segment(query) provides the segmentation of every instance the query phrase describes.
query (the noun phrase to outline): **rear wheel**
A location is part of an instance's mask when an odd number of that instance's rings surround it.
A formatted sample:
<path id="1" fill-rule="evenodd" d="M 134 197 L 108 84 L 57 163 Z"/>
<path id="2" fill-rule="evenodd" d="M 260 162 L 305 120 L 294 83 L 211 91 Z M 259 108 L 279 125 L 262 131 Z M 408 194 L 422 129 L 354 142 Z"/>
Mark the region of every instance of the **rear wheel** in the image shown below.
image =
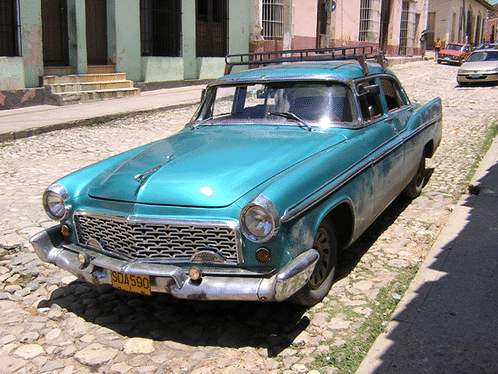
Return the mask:
<path id="1" fill-rule="evenodd" d="M 419 196 L 421 192 L 425 182 L 425 158 L 423 155 L 419 165 L 416 174 L 407 186 L 402 193 L 403 196 L 409 198 L 413 199 Z"/>
<path id="2" fill-rule="evenodd" d="M 303 305 L 312 306 L 321 301 L 328 293 L 332 285 L 336 268 L 337 256 L 337 242 L 334 228 L 329 222 L 325 220 L 318 227 L 316 235 L 314 239 L 313 248 L 317 250 L 320 256 L 318 261 L 312 274 L 306 285 L 291 298 L 291 301 Z"/>

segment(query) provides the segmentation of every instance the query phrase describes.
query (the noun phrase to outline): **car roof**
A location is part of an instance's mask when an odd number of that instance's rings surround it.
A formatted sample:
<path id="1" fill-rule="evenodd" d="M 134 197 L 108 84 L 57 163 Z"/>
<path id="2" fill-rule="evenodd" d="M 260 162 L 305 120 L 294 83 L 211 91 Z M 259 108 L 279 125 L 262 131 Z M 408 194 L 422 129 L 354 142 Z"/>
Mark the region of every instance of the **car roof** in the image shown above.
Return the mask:
<path id="1" fill-rule="evenodd" d="M 265 67 L 251 69 L 240 72 L 230 74 L 216 80 L 213 84 L 228 84 L 237 82 L 276 81 L 290 81 L 294 80 L 307 81 L 349 81 L 366 76 L 364 71 L 358 61 L 350 60 L 345 61 L 307 62 L 284 63 L 277 65 L 273 65 Z M 385 72 L 393 77 L 394 75 L 389 69 L 385 70 L 380 63 L 367 63 L 369 75 L 378 74 Z"/>

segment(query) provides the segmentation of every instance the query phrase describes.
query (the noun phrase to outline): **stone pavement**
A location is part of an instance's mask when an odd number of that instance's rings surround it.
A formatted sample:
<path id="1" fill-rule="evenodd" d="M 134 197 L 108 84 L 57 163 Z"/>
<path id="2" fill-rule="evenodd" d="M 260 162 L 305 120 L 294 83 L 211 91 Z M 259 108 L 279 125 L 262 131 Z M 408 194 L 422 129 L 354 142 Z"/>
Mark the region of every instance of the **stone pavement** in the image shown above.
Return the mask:
<path id="1" fill-rule="evenodd" d="M 112 100 L 97 101 L 65 106 L 44 105 L 0 111 L 0 141 L 11 140 L 55 130 L 72 127 L 76 125 L 100 123 L 131 114 L 144 113 L 198 103 L 205 85 L 192 85 L 144 92 L 137 96 Z"/>
<path id="2" fill-rule="evenodd" d="M 412 101 L 425 102 L 435 96 L 442 96 L 444 109 L 443 141 L 435 156 L 428 163 L 429 181 L 420 197 L 409 203 L 397 199 L 348 252 L 340 253 L 338 277 L 329 295 L 315 307 L 306 309 L 287 303 L 200 302 L 170 299 L 167 295 L 156 295 L 150 298 L 129 294 L 107 287 L 92 287 L 51 265 L 41 263 L 28 244 L 29 236 L 54 224 L 43 212 L 39 198 L 46 186 L 69 172 L 117 153 L 167 136 L 181 129 L 192 114 L 194 107 L 181 107 L 135 116 L 126 111 L 132 104 L 124 105 L 123 114 L 130 114 L 99 125 L 72 128 L 20 138 L 2 143 L 0 155 L 0 357 L 0 373 L 182 373 L 204 374 L 292 373 L 329 374 L 348 372 L 349 359 L 362 353 L 361 343 L 375 335 L 361 328 L 366 321 L 378 320 L 387 322 L 388 333 L 379 338 L 359 370 L 366 372 L 412 373 L 427 372 L 497 372 L 494 336 L 483 344 L 481 336 L 487 326 L 491 332 L 497 318 L 491 312 L 496 305 L 497 293 L 492 281 L 496 257 L 481 233 L 496 217 L 478 214 L 495 198 L 489 183 L 496 179 L 494 167 L 477 175 L 474 184 L 481 188 L 481 195 L 467 195 L 467 177 L 478 160 L 482 141 L 489 128 L 498 121 L 498 87 L 457 88 L 455 84 L 456 67 L 421 61 L 394 67 Z M 418 275 L 404 298 L 399 301 L 404 291 L 400 276 L 421 265 Z M 28 108 L 28 126 L 44 117 L 45 111 Z M 389 322 L 392 311 L 378 308 L 392 300 L 399 304 L 393 321 Z M 101 109 L 115 108 L 128 99 L 100 102 Z M 75 106 L 81 116 L 92 111 L 90 103 Z M 456 340 L 459 358 L 471 357 L 451 366 Z M 467 214 L 467 226 L 462 230 L 457 224 L 462 211 Z M 190 92 L 193 103 L 199 99 L 201 86 Z M 451 298 L 452 293 L 461 292 L 476 299 Z M 493 159 L 498 151 L 494 145 L 487 155 Z M 409 345 L 406 339 L 414 339 L 419 345 Z M 441 294 L 435 292 L 447 288 L 452 292 Z M 441 368 L 439 358 L 445 358 L 446 366 Z M 171 91 L 173 99 L 181 95 L 178 91 Z M 493 166 L 497 159 L 480 164 Z M 474 307 L 463 311 L 458 302 L 468 307 Z M 22 110 L 14 110 L 14 120 Z M 2 120 L 10 115 L 0 112 Z M 443 248 L 440 254 L 432 248 Z M 460 272 L 456 265 L 466 267 Z"/>

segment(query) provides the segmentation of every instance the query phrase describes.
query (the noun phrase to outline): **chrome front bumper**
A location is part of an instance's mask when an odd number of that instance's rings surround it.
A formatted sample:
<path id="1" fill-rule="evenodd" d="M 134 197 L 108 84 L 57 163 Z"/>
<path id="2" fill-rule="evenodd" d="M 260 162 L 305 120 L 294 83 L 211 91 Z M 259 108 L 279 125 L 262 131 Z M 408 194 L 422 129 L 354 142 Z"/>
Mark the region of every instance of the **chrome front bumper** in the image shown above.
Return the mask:
<path id="1" fill-rule="evenodd" d="M 305 285 L 312 273 L 319 258 L 318 251 L 311 249 L 302 253 L 276 273 L 262 274 L 235 268 L 218 273 L 214 271 L 203 275 L 201 281 L 193 281 L 188 275 L 188 269 L 179 266 L 150 263 L 131 262 L 111 257 L 75 244 L 63 245 L 59 226 L 55 226 L 34 236 L 29 240 L 36 253 L 42 261 L 48 262 L 68 271 L 81 279 L 93 284 L 112 284 L 110 272 L 115 271 L 128 274 L 147 275 L 151 277 L 151 291 L 156 292 L 169 293 L 178 298 L 189 299 L 223 300 L 266 301 L 284 301 Z M 78 259 L 79 253 L 88 259 L 88 263 L 82 264 Z"/>

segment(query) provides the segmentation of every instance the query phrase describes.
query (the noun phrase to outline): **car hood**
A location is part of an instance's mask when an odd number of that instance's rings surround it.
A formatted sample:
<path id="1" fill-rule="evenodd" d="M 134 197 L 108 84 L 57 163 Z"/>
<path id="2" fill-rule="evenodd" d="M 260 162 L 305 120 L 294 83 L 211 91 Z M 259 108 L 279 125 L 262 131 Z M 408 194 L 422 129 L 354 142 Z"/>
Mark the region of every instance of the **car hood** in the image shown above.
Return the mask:
<path id="1" fill-rule="evenodd" d="M 459 70 L 461 71 L 464 70 L 474 71 L 483 70 L 489 70 L 498 68 L 498 61 L 476 61 L 474 62 L 466 62 L 462 64 Z"/>
<path id="2" fill-rule="evenodd" d="M 254 129 L 250 130 L 251 126 L 246 126 L 246 129 L 226 127 L 209 127 L 183 131 L 172 137 L 153 143 L 137 154 L 108 168 L 95 177 L 88 186 L 88 193 L 91 197 L 110 200 L 159 205 L 215 207 L 228 206 L 244 194 L 274 176 L 295 164 L 311 156 L 345 140 L 344 136 L 332 133 L 308 132 L 299 127 Z"/>
<path id="3" fill-rule="evenodd" d="M 452 50 L 444 49 L 446 50 L 442 50 L 438 53 L 441 55 L 458 56 L 462 55 L 464 52 Z"/>

